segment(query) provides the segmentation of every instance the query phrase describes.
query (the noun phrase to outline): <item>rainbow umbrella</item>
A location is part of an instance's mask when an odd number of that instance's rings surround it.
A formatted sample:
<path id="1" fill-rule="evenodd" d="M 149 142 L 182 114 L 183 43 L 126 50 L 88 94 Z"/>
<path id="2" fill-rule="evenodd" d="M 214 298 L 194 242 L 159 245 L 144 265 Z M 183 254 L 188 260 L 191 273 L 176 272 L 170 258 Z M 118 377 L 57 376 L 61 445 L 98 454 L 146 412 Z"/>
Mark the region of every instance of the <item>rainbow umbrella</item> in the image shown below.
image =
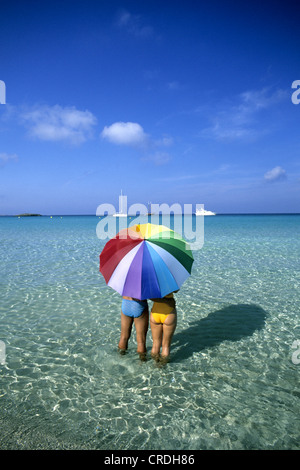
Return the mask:
<path id="1" fill-rule="evenodd" d="M 161 298 L 170 293 L 179 289 L 185 280 L 190 276 L 192 265 L 194 260 L 190 247 L 181 236 L 167 227 L 148 223 L 149 224 L 136 225 L 122 230 L 113 238 L 108 241 L 100 255 L 100 270 L 107 284 L 121 295 L 139 299 Z"/>

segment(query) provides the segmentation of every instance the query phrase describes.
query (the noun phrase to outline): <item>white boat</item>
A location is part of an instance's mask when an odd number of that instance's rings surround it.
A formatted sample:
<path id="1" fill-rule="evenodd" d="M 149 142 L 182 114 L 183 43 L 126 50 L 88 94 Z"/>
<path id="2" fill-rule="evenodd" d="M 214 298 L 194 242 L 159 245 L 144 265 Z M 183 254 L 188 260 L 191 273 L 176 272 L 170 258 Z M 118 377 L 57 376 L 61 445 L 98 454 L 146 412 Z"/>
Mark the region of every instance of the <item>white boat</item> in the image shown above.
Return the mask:
<path id="1" fill-rule="evenodd" d="M 123 198 L 125 198 L 127 203 L 127 196 L 123 196 L 122 191 L 121 189 L 121 195 L 119 197 L 119 212 L 114 213 L 113 216 L 116 217 L 127 217 L 127 212 L 126 214 L 123 210 Z"/>
<path id="2" fill-rule="evenodd" d="M 211 211 L 208 211 L 203 208 L 200 209 L 197 209 L 195 213 L 196 216 L 204 216 L 202 215 L 207 216 L 215 215 L 217 214 Z"/>

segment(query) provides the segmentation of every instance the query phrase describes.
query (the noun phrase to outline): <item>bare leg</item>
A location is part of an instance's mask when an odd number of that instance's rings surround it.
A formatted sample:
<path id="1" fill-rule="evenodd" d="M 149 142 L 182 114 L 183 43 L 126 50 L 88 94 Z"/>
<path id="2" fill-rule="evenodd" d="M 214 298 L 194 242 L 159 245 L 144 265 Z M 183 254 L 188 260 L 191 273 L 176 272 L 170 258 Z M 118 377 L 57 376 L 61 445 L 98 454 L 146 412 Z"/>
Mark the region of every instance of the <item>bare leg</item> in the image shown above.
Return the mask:
<path id="1" fill-rule="evenodd" d="M 161 354 L 163 358 L 168 358 L 170 354 L 170 350 L 171 342 L 177 323 L 177 314 L 172 313 L 168 315 L 164 323 L 163 324 L 163 331 L 162 346 L 162 350 Z"/>
<path id="2" fill-rule="evenodd" d="M 168 359 L 170 352 L 170 348 L 171 342 L 177 323 L 177 317 L 176 312 L 168 315 L 163 324 L 161 323 L 156 323 L 151 313 L 150 320 L 153 343 L 152 350 L 151 352 L 153 357 L 156 358 L 160 355 L 160 349 L 163 358 Z"/>
<path id="3" fill-rule="evenodd" d="M 153 343 L 151 352 L 152 356 L 157 357 L 160 353 L 160 349 L 162 344 L 163 328 L 163 324 L 160 324 L 156 323 L 151 312 L 150 319 L 150 323 Z"/>
<path id="4" fill-rule="evenodd" d="M 146 337 L 148 329 L 149 315 L 148 309 L 145 309 L 141 316 L 137 318 L 134 318 L 134 322 L 136 330 L 137 348 L 137 352 L 141 354 L 142 353 L 146 353 Z"/>
<path id="5" fill-rule="evenodd" d="M 132 329 L 133 322 L 133 318 L 127 316 L 123 314 L 122 310 L 121 313 L 121 332 L 120 339 L 118 347 L 122 350 L 126 350 L 128 347 L 128 341 L 130 337 Z"/>

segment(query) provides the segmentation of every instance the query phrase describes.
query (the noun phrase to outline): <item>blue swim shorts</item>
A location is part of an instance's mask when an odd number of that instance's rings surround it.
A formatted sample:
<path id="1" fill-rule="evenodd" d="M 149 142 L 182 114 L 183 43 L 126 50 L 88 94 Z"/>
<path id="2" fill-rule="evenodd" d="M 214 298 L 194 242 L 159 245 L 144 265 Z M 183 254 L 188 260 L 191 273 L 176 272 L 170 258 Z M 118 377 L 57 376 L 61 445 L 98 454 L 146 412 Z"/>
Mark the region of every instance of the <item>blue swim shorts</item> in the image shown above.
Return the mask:
<path id="1" fill-rule="evenodd" d="M 148 306 L 147 301 L 133 300 L 126 299 L 122 299 L 122 310 L 123 314 L 130 317 L 137 318 L 141 316 L 143 312 Z"/>

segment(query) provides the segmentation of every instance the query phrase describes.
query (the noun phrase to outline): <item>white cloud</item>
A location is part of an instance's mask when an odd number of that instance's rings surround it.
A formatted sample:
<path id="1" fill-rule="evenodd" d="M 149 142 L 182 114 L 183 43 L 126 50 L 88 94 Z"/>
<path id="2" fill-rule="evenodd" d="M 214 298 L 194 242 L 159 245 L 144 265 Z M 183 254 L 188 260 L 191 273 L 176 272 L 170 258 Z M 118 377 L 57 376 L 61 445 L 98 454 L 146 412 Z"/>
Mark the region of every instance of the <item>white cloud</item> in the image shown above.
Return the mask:
<path id="1" fill-rule="evenodd" d="M 180 89 L 180 85 L 178 81 L 171 81 L 173 82 L 169 82 L 167 85 L 168 89 L 173 90 L 178 90 Z"/>
<path id="2" fill-rule="evenodd" d="M 143 159 L 145 161 L 149 161 L 153 162 L 156 166 L 160 166 L 165 164 L 169 162 L 171 159 L 171 155 L 167 152 L 160 151 L 156 151 L 156 152 L 146 155 Z"/>
<path id="3" fill-rule="evenodd" d="M 241 108 L 242 112 L 244 110 L 246 113 L 253 112 L 259 109 L 267 108 L 273 105 L 278 103 L 287 97 L 287 91 L 279 89 L 270 94 L 268 88 L 265 88 L 261 90 L 255 90 L 243 92 L 240 96 L 242 101 Z"/>
<path id="4" fill-rule="evenodd" d="M 101 137 L 114 144 L 121 145 L 130 146 L 139 151 L 142 160 L 151 162 L 157 165 L 162 165 L 170 161 L 171 155 L 165 151 L 165 147 L 170 147 L 173 143 L 173 139 L 169 136 L 164 136 L 160 139 L 156 140 L 146 133 L 140 124 L 131 122 L 116 122 L 109 126 L 105 126 L 101 133 Z"/>
<path id="5" fill-rule="evenodd" d="M 138 146 L 145 144 L 147 141 L 148 137 L 140 124 L 131 122 L 117 122 L 109 126 L 105 126 L 101 134 L 104 139 L 106 139 L 112 143 L 121 145 Z"/>
<path id="6" fill-rule="evenodd" d="M 18 160 L 18 156 L 15 154 L 10 154 L 3 152 L 5 153 L 0 153 L 0 166 L 4 166 L 8 161 L 13 160 L 15 161 Z"/>
<path id="7" fill-rule="evenodd" d="M 169 146 L 173 145 L 173 138 L 168 136 L 163 136 L 162 138 L 155 141 L 154 144 L 155 146 L 160 147 L 160 146 L 165 147 L 171 147 Z"/>
<path id="8" fill-rule="evenodd" d="M 48 106 L 38 106 L 31 110 L 22 113 L 22 119 L 28 126 L 30 135 L 41 140 L 52 141 L 67 141 L 74 144 L 79 144 L 87 140 L 91 135 L 93 127 L 97 121 L 95 116 L 89 110 L 83 111 L 78 110 L 74 107 L 62 107 L 58 105 L 52 106 Z"/>
<path id="9" fill-rule="evenodd" d="M 202 131 L 202 135 L 208 137 L 214 138 L 218 140 L 229 141 L 235 140 L 239 140 L 245 138 L 250 138 L 256 134 L 252 129 L 248 129 L 241 125 L 237 125 L 231 122 L 231 124 L 229 117 L 226 123 L 224 121 L 223 123 L 219 116 L 213 126 Z"/>
<path id="10" fill-rule="evenodd" d="M 122 10 L 119 14 L 116 22 L 117 26 L 124 29 L 129 33 L 137 37 L 143 37 L 145 38 L 153 35 L 153 29 L 151 26 L 143 24 L 143 20 L 141 15 L 136 15 L 132 14 L 126 10 Z"/>
<path id="11" fill-rule="evenodd" d="M 265 173 L 264 177 L 266 181 L 272 182 L 285 179 L 286 177 L 286 171 L 282 168 L 279 166 L 277 166 Z"/>
<path id="12" fill-rule="evenodd" d="M 237 96 L 233 100 L 217 110 L 215 115 L 212 119 L 212 126 L 203 130 L 201 134 L 207 137 L 228 141 L 254 138 L 266 132 L 266 128 L 262 129 L 258 124 L 259 112 L 277 104 L 286 98 L 286 91 L 278 89 L 271 94 L 269 89 L 265 88 L 264 89 L 247 91 Z"/>

